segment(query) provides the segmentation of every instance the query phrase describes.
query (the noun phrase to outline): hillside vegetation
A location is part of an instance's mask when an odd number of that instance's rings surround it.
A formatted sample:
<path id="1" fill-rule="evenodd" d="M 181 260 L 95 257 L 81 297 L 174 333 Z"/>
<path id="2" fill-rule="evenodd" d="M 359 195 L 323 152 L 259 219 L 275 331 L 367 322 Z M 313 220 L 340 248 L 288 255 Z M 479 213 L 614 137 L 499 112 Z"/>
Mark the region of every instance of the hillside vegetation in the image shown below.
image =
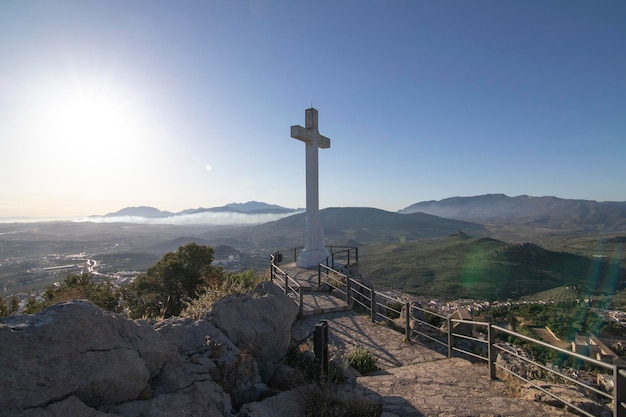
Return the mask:
<path id="1" fill-rule="evenodd" d="M 618 264 L 602 259 L 586 257 L 564 252 L 550 251 L 530 243 L 512 244 L 489 238 L 471 238 L 461 232 L 445 239 L 389 245 L 379 244 L 362 248 L 360 254 L 360 272 L 365 280 L 370 281 L 376 286 L 405 291 L 413 294 L 447 299 L 472 298 L 492 300 L 499 299 L 514 299 L 559 287 L 576 287 L 582 294 L 609 295 L 623 288 L 626 281 L 626 271 Z"/>

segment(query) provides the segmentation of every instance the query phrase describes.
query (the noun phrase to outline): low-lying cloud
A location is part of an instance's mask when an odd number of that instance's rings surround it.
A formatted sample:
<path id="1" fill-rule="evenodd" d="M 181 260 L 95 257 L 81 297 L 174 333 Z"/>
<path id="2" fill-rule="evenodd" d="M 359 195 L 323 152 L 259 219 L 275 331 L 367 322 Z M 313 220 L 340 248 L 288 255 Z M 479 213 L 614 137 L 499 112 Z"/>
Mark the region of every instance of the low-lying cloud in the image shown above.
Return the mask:
<path id="1" fill-rule="evenodd" d="M 196 224 L 211 225 L 252 225 L 265 223 L 287 217 L 296 213 L 281 213 L 251 214 L 232 212 L 203 212 L 199 213 L 186 214 L 163 217 L 150 218 L 135 216 L 92 216 L 73 220 L 77 222 L 108 223 L 125 223 L 148 224 L 165 225 L 169 224 L 174 225 L 192 225 Z"/>

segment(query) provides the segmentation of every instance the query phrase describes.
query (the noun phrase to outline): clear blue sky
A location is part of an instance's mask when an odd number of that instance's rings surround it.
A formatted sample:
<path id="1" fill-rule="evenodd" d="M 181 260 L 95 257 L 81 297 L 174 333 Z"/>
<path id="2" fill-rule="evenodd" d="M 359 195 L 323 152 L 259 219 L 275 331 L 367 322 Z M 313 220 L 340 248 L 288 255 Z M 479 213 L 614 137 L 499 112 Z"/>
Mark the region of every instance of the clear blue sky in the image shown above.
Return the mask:
<path id="1" fill-rule="evenodd" d="M 0 216 L 74 216 L 107 213 L 128 206 L 147 205 L 171 211 L 255 200 L 291 207 L 305 207 L 304 144 L 290 137 L 290 125 L 304 124 L 304 110 L 312 105 L 319 110 L 319 132 L 331 139 L 331 148 L 320 150 L 320 207 L 368 206 L 395 211 L 419 201 L 492 193 L 626 201 L 626 1 L 611 1 L 269 1 L 10 1 L 0 1 Z"/>

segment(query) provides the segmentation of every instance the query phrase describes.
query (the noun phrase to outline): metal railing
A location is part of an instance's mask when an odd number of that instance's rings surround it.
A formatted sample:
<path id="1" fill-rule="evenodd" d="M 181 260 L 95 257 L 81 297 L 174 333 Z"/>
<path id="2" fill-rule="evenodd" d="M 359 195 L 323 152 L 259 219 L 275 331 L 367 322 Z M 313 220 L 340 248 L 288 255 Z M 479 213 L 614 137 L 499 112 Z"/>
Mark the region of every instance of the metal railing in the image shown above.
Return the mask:
<path id="1" fill-rule="evenodd" d="M 279 286 L 283 288 L 286 295 L 293 299 L 298 306 L 298 318 L 301 318 L 303 313 L 303 296 L 302 287 L 284 271 L 279 266 L 276 261 L 274 253 L 270 257 L 270 279 L 273 283 L 276 280 Z"/>
<path id="2" fill-rule="evenodd" d="M 330 254 L 327 258 L 320 262 L 322 264 L 333 267 L 335 265 L 340 264 L 347 267 L 358 263 L 358 247 L 352 246 L 340 246 L 330 245 L 325 247 L 329 250 Z M 280 259 L 280 263 L 287 263 L 296 262 L 298 256 L 298 252 L 305 248 L 302 246 L 286 249 L 279 249 L 271 255 Z"/>
<path id="3" fill-rule="evenodd" d="M 497 370 L 521 380 L 560 402 L 583 416 L 591 417 L 595 415 L 551 391 L 549 378 L 574 387 L 604 411 L 612 413 L 614 417 L 626 417 L 626 364 L 610 364 L 558 347 L 487 322 L 459 319 L 417 306 L 405 300 L 376 290 L 334 268 L 338 259 L 334 254 L 318 265 L 318 287 L 326 285 L 333 290 L 353 308 L 370 316 L 372 322 L 381 321 L 404 333 L 407 343 L 419 338 L 431 343 L 435 348 L 447 352 L 448 358 L 456 355 L 477 361 L 484 361 L 488 365 L 490 379 L 496 379 Z M 608 372 L 607 376 L 613 380 L 612 392 L 584 382 L 539 362 L 530 355 L 525 354 L 526 349 L 504 341 L 503 337 L 512 337 L 579 361 L 589 368 Z M 302 308 L 301 288 L 276 265 L 272 255 L 271 279 L 283 280 L 286 293 L 288 288 L 295 294 L 293 287 L 298 286 L 300 312 Z M 342 251 L 347 250 L 344 260 L 349 265 L 351 247 L 341 247 Z M 544 379 L 528 376 L 528 369 L 541 371 L 535 373 Z M 354 250 L 354 261 L 358 261 L 358 250 Z M 524 366 L 512 366 L 514 360 Z"/>
<path id="4" fill-rule="evenodd" d="M 459 356 L 488 363 L 490 378 L 496 379 L 496 370 L 498 369 L 525 382 L 584 416 L 594 417 L 595 415 L 551 391 L 545 384 L 551 378 L 576 388 L 600 408 L 613 413 L 613 417 L 626 417 L 626 366 L 610 364 L 564 349 L 549 344 L 487 322 L 458 319 L 416 306 L 405 300 L 374 290 L 373 286 L 368 286 L 326 265 L 320 264 L 318 268 L 319 272 L 319 284 L 325 284 L 337 291 L 342 298 L 355 309 L 368 314 L 373 322 L 382 321 L 391 327 L 404 333 L 406 341 L 425 339 L 447 353 L 448 357 Z M 614 382 L 614 388 L 612 393 L 583 382 L 547 366 L 522 353 L 523 349 L 508 348 L 502 338 L 502 334 L 506 337 L 510 336 L 545 348 L 580 361 L 589 367 L 605 371 Z M 540 369 L 545 377 L 544 380 L 530 378 L 522 371 L 529 368 Z M 507 366 L 507 360 L 511 356 L 525 365 L 516 371 L 516 366 Z M 458 343 L 461 339 L 468 343 Z M 474 346 L 471 350 L 466 346 Z"/>
<path id="5" fill-rule="evenodd" d="M 320 262 L 328 267 L 336 267 L 336 265 L 341 265 L 345 267 L 348 267 L 355 264 L 358 264 L 358 247 L 350 246 L 325 246 L 330 251 L 331 255 L 327 257 L 324 261 Z"/>

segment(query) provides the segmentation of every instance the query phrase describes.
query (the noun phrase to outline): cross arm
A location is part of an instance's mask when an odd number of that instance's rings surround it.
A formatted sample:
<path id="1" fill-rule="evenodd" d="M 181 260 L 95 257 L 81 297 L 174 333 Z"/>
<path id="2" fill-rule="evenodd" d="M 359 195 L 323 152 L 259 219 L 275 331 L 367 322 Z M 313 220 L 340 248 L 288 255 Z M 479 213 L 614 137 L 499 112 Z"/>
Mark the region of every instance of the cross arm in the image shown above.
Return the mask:
<path id="1" fill-rule="evenodd" d="M 317 132 L 315 132 L 310 129 L 303 128 L 303 126 L 295 125 L 291 127 L 291 137 L 306 142 L 315 143 L 320 148 L 330 148 L 330 139 L 326 137 L 321 135 Z"/>

